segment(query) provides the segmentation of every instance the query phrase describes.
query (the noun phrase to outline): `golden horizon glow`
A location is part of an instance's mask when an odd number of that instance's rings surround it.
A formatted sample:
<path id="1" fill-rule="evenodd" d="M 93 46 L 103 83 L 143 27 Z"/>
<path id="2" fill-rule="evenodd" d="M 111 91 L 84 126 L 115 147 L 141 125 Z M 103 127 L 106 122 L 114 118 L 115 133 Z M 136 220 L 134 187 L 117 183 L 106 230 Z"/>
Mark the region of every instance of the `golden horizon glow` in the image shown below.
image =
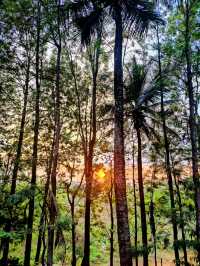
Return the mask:
<path id="1" fill-rule="evenodd" d="M 96 172 L 96 177 L 99 179 L 103 180 L 105 178 L 106 174 L 104 169 L 102 168 L 101 168 L 97 171 Z"/>

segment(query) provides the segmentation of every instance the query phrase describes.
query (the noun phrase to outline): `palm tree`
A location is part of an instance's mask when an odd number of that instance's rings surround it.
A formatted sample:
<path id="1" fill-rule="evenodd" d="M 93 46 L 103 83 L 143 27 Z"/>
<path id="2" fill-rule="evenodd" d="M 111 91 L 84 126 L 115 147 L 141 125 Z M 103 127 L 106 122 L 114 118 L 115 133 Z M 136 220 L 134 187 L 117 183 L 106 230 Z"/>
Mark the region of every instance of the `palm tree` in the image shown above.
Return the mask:
<path id="1" fill-rule="evenodd" d="M 72 11 L 76 23 L 81 31 L 82 43 L 87 44 L 91 41 L 91 35 L 95 35 L 98 28 L 99 22 L 100 24 L 107 15 L 114 19 L 115 27 L 114 67 L 114 96 L 115 100 L 114 145 L 114 183 L 116 203 L 117 222 L 120 257 L 120 264 L 124 266 L 132 265 L 132 260 L 130 250 L 131 246 L 130 239 L 126 193 L 125 169 L 124 150 L 124 146 L 123 113 L 123 77 L 122 56 L 123 34 L 124 28 L 130 25 L 131 33 L 137 35 L 141 35 L 147 31 L 150 22 L 156 22 L 160 21 L 159 17 L 153 11 L 154 6 L 151 2 L 139 0 L 134 1 L 126 0 L 117 1 L 105 0 L 101 1 L 97 0 L 86 1 L 81 0 L 70 3 L 69 7 Z M 85 257 L 83 266 L 89 266 L 89 254 L 87 254 L 87 260 Z M 90 243 L 84 243 L 89 247 Z"/>
<path id="2" fill-rule="evenodd" d="M 137 149 L 138 153 L 137 158 L 138 176 L 139 194 L 140 199 L 141 219 L 142 232 L 143 254 L 143 264 L 144 266 L 148 265 L 148 253 L 147 230 L 146 215 L 144 194 L 142 166 L 142 136 L 145 135 L 149 139 L 156 138 L 160 138 L 153 129 L 151 122 L 159 124 L 160 122 L 157 116 L 155 109 L 160 103 L 155 101 L 159 95 L 159 90 L 156 84 L 157 77 L 148 82 L 148 74 L 149 64 L 147 65 L 138 64 L 134 58 L 133 66 L 130 72 L 129 70 L 129 76 L 128 85 L 125 87 L 126 89 L 125 101 L 127 105 L 128 117 L 130 114 L 133 123 L 133 127 L 136 133 L 138 146 Z"/>

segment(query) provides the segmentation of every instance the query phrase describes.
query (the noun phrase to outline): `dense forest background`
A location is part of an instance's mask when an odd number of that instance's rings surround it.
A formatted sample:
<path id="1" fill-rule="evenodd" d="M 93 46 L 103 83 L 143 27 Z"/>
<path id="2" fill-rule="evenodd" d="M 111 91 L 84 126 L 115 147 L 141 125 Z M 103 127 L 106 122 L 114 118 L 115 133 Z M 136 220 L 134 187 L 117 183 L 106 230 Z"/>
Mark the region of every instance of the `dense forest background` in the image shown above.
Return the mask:
<path id="1" fill-rule="evenodd" d="M 165 1 L 135 0 L 15 0 L 0 0 L 0 251 L 1 255 L 0 266 L 58 265 L 145 266 L 200 265 L 200 178 L 199 174 L 200 138 L 200 1 L 196 0 Z"/>

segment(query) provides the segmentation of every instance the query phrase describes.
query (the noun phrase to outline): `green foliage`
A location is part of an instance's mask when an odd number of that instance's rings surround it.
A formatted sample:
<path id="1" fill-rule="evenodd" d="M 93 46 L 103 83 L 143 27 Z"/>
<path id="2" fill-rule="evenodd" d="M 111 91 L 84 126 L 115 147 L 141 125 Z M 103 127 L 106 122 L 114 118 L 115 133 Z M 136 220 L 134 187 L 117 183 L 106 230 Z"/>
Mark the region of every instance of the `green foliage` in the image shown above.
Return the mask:
<path id="1" fill-rule="evenodd" d="M 54 255 L 56 264 L 70 265 L 72 245 L 71 233 L 72 225 L 71 201 L 74 200 L 74 222 L 76 233 L 76 255 L 79 266 L 84 250 L 83 246 L 85 181 L 84 172 L 85 154 L 91 147 L 86 146 L 91 137 L 92 99 L 92 88 L 93 84 L 91 66 L 94 70 L 95 51 L 99 50 L 100 56 L 96 92 L 97 139 L 93 156 L 93 166 L 99 165 L 109 169 L 108 161 L 112 160 L 114 108 L 113 93 L 113 57 L 114 25 L 116 6 L 114 1 L 61 1 L 60 7 L 56 6 L 54 0 L 41 1 L 41 30 L 39 71 L 40 75 L 40 119 L 37 172 L 37 186 L 30 188 L 34 118 L 36 89 L 35 80 L 36 47 L 37 1 L 25 0 L 5 0 L 0 2 L 0 137 L 0 237 L 2 245 L 6 238 L 10 239 L 9 265 L 22 266 L 27 224 L 28 203 L 30 199 L 35 199 L 31 261 L 33 263 L 36 251 L 41 212 L 45 215 L 42 227 L 46 246 L 48 239 L 50 197 L 52 188 L 51 179 L 48 194 L 45 190 L 50 169 L 51 153 L 55 124 L 55 109 L 56 77 L 58 70 L 56 63 L 58 43 L 58 35 L 61 39 L 60 88 L 60 110 L 61 130 L 59 156 L 57 171 L 56 222 L 53 226 L 55 230 L 55 248 Z M 138 185 L 136 181 L 136 194 L 138 248 L 132 247 L 132 255 L 141 257 L 145 253 L 153 256 L 154 248 L 153 230 L 159 256 L 164 254 L 172 260 L 173 245 L 177 245 L 181 252 L 186 243 L 188 252 L 192 257 L 199 246 L 196 235 L 194 192 L 194 183 L 190 175 L 191 148 L 188 130 L 188 101 L 185 53 L 185 6 L 168 11 L 166 27 L 159 30 L 160 38 L 162 78 L 158 78 L 157 52 L 158 48 L 154 27 L 150 29 L 147 41 L 138 38 L 146 32 L 150 22 L 160 22 L 160 18 L 154 11 L 154 6 L 151 1 L 118 1 L 122 10 L 124 47 L 124 128 L 125 150 L 128 155 L 127 166 L 127 197 L 128 201 L 131 239 L 134 244 L 135 230 L 135 222 L 133 200 L 132 177 L 130 157 L 137 152 L 135 132 L 131 132 L 133 127 L 142 129 L 144 191 L 147 222 L 148 249 L 142 246 L 141 218 Z M 94 179 L 93 183 L 91 207 L 91 264 L 96 265 L 108 265 L 110 247 L 110 208 L 108 200 L 108 188 L 107 179 L 103 181 Z M 191 63 L 196 107 L 195 120 L 199 125 L 199 64 L 200 60 L 199 45 L 200 34 L 199 29 L 200 1 L 190 1 Z M 175 209 L 171 210 L 169 192 L 164 169 L 165 156 L 160 107 L 160 83 L 163 89 L 167 131 L 170 146 L 171 164 L 178 179 L 182 208 L 180 212 L 177 189 L 174 185 Z M 23 108 L 28 62 L 30 62 L 29 90 L 22 153 L 19 163 L 16 192 L 11 195 L 10 190 L 19 138 L 19 132 Z M 118 265 L 118 252 L 116 215 L 114 207 L 114 250 L 115 264 Z M 174 244 L 171 223 L 171 216 L 176 218 L 180 239 Z M 80 45 L 80 37 L 74 22 L 78 24 L 82 37 L 82 42 L 90 44 L 86 49 Z M 156 164 L 156 175 L 152 178 L 152 162 Z M 185 243 L 181 237 L 181 231 L 183 224 L 186 237 Z M 11 230 L 6 233 L 5 226 L 11 219 Z M 151 230 L 152 214 L 155 221 L 155 228 Z M 154 212 L 149 208 L 152 202 L 154 207 Z M 61 17 L 56 17 L 59 8 Z M 57 25 L 60 18 L 60 28 Z M 101 38 L 96 38 L 101 32 Z M 115 202 L 113 195 L 113 207 Z"/>
<path id="2" fill-rule="evenodd" d="M 150 251 L 151 253 L 152 247 L 150 244 L 147 248 L 142 246 L 137 246 L 137 250 L 134 246 L 132 249 L 132 254 L 133 258 L 137 256 L 138 257 L 144 256 L 143 255 L 144 253 L 148 253 L 149 255 Z"/>

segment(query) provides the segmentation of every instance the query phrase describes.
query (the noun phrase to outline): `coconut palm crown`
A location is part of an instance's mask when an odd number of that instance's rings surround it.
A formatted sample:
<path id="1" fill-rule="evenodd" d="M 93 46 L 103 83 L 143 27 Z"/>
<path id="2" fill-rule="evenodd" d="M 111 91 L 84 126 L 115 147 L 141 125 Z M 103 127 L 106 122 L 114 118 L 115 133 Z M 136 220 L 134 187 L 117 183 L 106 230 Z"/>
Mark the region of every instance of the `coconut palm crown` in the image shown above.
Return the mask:
<path id="1" fill-rule="evenodd" d="M 147 0 L 98 0 L 93 0 L 89 1 L 85 0 L 78 0 L 71 2 L 68 6 L 72 13 L 73 18 L 81 33 L 81 38 L 82 44 L 89 44 L 91 40 L 91 37 L 97 33 L 98 28 L 104 19 L 111 17 L 115 19 L 116 8 L 120 8 L 121 10 L 122 17 L 124 28 L 128 28 L 132 34 L 140 37 L 147 33 L 148 28 L 151 23 L 155 24 L 159 23 L 163 23 L 163 21 L 155 10 L 155 4 Z"/>
<path id="2" fill-rule="evenodd" d="M 94 35 L 98 35 L 99 29 L 107 22 L 110 17 L 115 21 L 115 35 L 114 58 L 114 88 L 115 110 L 114 115 L 115 119 L 114 126 L 114 184 L 116 203 L 117 224 L 120 259 L 120 266 L 132 266 L 132 261 L 130 235 L 128 216 L 128 210 L 126 194 L 125 166 L 124 149 L 124 128 L 123 130 L 124 114 L 123 77 L 122 51 L 123 37 L 123 31 L 127 28 L 131 31 L 132 35 L 136 35 L 141 36 L 146 33 L 150 22 L 156 23 L 161 22 L 161 20 L 158 14 L 154 12 L 154 4 L 147 0 L 93 0 L 88 1 L 84 0 L 70 1 L 69 9 L 75 22 L 81 33 L 81 41 L 83 45 L 88 45 Z M 90 244 L 90 239 L 88 229 L 85 234 L 84 247 L 84 257 L 82 262 L 82 266 L 89 266 Z M 90 221 L 89 209 L 85 213 L 87 217 L 85 215 L 85 226 Z M 144 266 L 148 266 L 148 258 L 146 257 L 144 261 Z M 85 197 L 89 198 L 90 194 Z"/>

